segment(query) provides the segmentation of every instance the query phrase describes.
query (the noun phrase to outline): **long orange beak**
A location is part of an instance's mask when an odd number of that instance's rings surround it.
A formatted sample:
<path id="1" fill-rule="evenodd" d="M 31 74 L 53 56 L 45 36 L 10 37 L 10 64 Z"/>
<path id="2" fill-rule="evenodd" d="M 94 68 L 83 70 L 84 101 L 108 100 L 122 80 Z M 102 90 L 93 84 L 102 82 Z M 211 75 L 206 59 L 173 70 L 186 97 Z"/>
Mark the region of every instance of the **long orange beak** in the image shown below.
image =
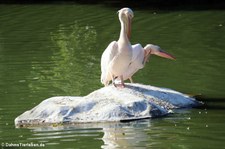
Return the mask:
<path id="1" fill-rule="evenodd" d="M 161 50 L 157 50 L 159 51 L 153 54 L 160 56 L 161 57 L 162 57 L 174 60 L 176 59 L 174 56 L 168 53 L 167 52 L 160 49 Z"/>
<path id="2" fill-rule="evenodd" d="M 128 25 L 127 34 L 129 40 L 131 37 L 131 19 L 132 18 L 128 17 Z"/>

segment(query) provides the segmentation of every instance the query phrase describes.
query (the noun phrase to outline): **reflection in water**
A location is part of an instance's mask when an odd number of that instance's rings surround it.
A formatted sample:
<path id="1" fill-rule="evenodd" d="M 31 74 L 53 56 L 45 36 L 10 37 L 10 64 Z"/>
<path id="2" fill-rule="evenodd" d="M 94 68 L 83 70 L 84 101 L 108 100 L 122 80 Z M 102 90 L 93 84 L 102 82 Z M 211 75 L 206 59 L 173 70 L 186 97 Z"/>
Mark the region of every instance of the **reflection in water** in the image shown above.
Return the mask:
<path id="1" fill-rule="evenodd" d="M 138 146 L 139 147 L 144 147 L 143 142 L 147 142 L 148 138 L 149 138 L 147 132 L 144 128 L 150 127 L 150 121 L 144 121 L 142 122 L 120 123 L 97 123 L 87 124 L 89 123 L 84 124 L 64 125 L 57 127 L 41 127 L 33 128 L 33 137 L 27 139 L 30 140 L 35 140 L 41 142 L 45 142 L 46 146 L 53 145 L 55 143 L 62 144 L 65 142 L 73 140 L 75 144 L 79 143 L 84 144 L 90 144 L 90 138 L 99 138 L 96 140 L 102 140 L 103 142 L 96 147 L 97 149 L 100 146 L 105 149 L 111 149 L 124 147 L 127 148 Z M 71 144 L 63 145 L 74 149 L 75 146 Z M 93 144 L 92 148 L 96 148 L 95 147 L 95 144 Z M 57 141 L 52 143 L 52 140 Z M 85 139 L 80 139 L 83 137 Z"/>
<path id="2" fill-rule="evenodd" d="M 147 132 L 143 130 L 142 130 L 132 129 L 136 127 L 137 127 L 137 123 L 133 123 L 129 124 L 124 124 L 124 126 L 121 124 L 115 124 L 108 127 L 103 128 L 104 136 L 103 134 L 102 140 L 104 141 L 104 145 L 100 146 L 103 148 L 106 149 L 111 149 L 124 147 L 131 148 L 137 146 L 142 146 L 143 144 L 141 145 L 142 142 L 146 142 L 148 138 Z M 149 122 L 146 126 L 146 123 L 144 127 L 149 127 L 150 123 Z"/>
<path id="3" fill-rule="evenodd" d="M 41 70 L 41 73 L 36 71 L 38 67 L 43 67 L 43 65 L 38 66 L 38 64 L 33 64 L 33 70 L 32 75 L 37 76 L 35 78 L 42 82 L 51 81 L 53 87 L 61 90 L 67 95 L 78 95 L 82 94 L 82 89 L 84 89 L 87 84 L 91 85 L 95 84 L 98 80 L 96 73 L 93 76 L 93 72 L 98 65 L 98 59 L 95 57 L 94 52 L 96 49 L 96 40 L 97 34 L 95 30 L 92 26 L 81 26 L 76 22 L 69 26 L 64 25 L 60 25 L 57 31 L 51 33 L 51 40 L 54 44 L 53 48 L 53 56 L 51 56 L 50 61 L 52 67 L 48 69 L 40 68 L 37 70 Z M 35 87 L 32 83 L 29 87 Z M 85 80 L 86 77 L 89 80 Z"/>

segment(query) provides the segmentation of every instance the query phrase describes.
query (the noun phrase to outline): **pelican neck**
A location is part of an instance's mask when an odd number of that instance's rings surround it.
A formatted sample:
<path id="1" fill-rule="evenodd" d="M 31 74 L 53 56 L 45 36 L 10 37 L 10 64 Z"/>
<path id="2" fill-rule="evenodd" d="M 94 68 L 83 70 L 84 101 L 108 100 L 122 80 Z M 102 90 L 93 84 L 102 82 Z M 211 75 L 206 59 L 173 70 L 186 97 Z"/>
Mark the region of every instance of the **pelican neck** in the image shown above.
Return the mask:
<path id="1" fill-rule="evenodd" d="M 129 42 L 129 40 L 127 36 L 126 30 L 128 26 L 127 27 L 124 21 L 120 19 L 121 27 L 120 36 L 118 41 L 122 41 Z"/>

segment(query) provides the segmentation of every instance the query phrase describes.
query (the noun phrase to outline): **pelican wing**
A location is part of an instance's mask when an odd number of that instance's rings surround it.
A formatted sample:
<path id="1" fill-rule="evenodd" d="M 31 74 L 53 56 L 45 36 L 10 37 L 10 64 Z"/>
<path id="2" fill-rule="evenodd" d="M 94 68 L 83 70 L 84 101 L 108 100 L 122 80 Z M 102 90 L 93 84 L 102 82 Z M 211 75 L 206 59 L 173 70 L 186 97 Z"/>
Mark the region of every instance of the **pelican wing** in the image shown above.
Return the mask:
<path id="1" fill-rule="evenodd" d="M 132 45 L 132 61 L 135 61 L 138 57 L 143 51 L 143 46 L 142 48 L 141 44 L 134 44 L 136 45 Z"/>
<path id="2" fill-rule="evenodd" d="M 124 80 L 126 80 L 134 75 L 138 70 L 143 68 L 144 67 L 143 63 L 144 57 L 144 51 L 143 47 L 139 44 L 134 44 L 136 45 L 132 45 L 132 60 L 129 66 L 127 71 L 126 71 L 124 75 L 123 73 Z"/>
<path id="3" fill-rule="evenodd" d="M 111 81 L 110 70 L 110 64 L 113 59 L 116 55 L 118 51 L 117 52 L 118 46 L 118 45 L 116 41 L 114 41 L 110 43 L 103 53 L 101 59 L 101 80 L 102 84 L 107 85 L 109 84 L 109 81 Z"/>

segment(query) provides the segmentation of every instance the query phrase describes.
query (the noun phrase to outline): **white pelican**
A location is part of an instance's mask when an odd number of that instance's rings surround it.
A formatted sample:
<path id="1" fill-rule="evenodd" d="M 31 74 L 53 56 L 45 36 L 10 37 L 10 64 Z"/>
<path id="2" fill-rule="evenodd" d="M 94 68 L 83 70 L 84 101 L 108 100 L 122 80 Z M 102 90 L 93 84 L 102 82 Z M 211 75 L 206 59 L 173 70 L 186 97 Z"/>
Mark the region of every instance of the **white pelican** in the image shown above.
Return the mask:
<path id="1" fill-rule="evenodd" d="M 134 44 L 136 45 L 132 45 L 132 59 L 127 71 L 123 74 L 123 79 L 125 80 L 129 79 L 132 84 L 133 82 L 132 77 L 138 70 L 143 68 L 148 60 L 150 55 L 153 54 L 162 57 L 170 59 L 175 59 L 175 57 L 168 53 L 162 50 L 159 46 L 151 44 L 147 44 L 144 48 L 140 45 L 142 44 Z M 117 82 L 120 80 L 116 79 Z"/>
<path id="2" fill-rule="evenodd" d="M 131 32 L 131 20 L 133 17 L 133 11 L 128 8 L 124 8 L 120 10 L 119 9 L 118 14 L 121 25 L 121 29 L 119 39 L 118 41 L 114 41 L 110 43 L 103 53 L 101 59 L 101 81 L 106 87 L 112 79 L 112 81 L 115 87 L 116 85 L 114 81 L 116 78 L 120 79 L 122 87 L 125 87 L 124 83 L 123 74 L 125 74 L 131 62 L 132 58 L 132 48 L 129 40 Z"/>

